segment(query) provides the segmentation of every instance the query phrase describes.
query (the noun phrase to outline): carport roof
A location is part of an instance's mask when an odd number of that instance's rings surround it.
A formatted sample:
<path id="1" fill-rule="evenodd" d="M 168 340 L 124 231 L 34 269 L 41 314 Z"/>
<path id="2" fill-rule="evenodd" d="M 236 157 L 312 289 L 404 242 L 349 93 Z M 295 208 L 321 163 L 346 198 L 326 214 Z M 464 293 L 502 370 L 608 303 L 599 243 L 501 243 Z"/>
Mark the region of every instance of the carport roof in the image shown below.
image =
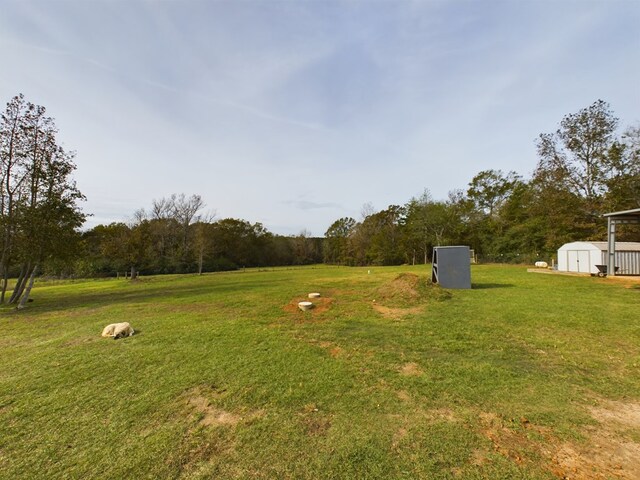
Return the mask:
<path id="1" fill-rule="evenodd" d="M 636 219 L 636 220 L 640 219 L 640 208 L 636 209 L 609 213 L 602 215 L 605 217 L 609 217 L 617 219 Z"/>
<path id="2" fill-rule="evenodd" d="M 615 251 L 640 251 L 640 242 L 616 242 Z M 591 244 L 596 247 L 602 251 L 608 251 L 608 246 L 607 242 L 601 241 L 594 241 L 592 242 L 585 242 Z"/>

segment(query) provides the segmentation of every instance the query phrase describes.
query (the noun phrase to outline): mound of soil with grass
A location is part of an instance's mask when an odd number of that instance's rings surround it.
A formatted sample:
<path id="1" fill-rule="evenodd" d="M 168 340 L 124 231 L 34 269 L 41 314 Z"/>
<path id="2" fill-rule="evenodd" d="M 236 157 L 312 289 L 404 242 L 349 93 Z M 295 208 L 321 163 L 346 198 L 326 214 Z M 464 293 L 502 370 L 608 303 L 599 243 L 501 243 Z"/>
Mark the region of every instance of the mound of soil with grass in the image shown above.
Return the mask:
<path id="1" fill-rule="evenodd" d="M 425 277 L 421 277 L 412 273 L 404 273 L 399 275 L 394 279 L 378 288 L 373 292 L 373 308 L 385 317 L 394 320 L 398 320 L 407 315 L 421 313 L 426 303 L 433 300 L 438 301 L 447 299 L 451 297 L 451 293 L 433 284 Z"/>
<path id="2" fill-rule="evenodd" d="M 421 291 L 426 279 L 421 279 L 418 275 L 410 273 L 404 273 L 399 275 L 394 279 L 378 288 L 376 292 L 376 302 L 385 303 L 389 301 L 414 303 L 419 300 L 421 296 Z"/>
<path id="3" fill-rule="evenodd" d="M 376 303 L 391 306 L 406 306 L 415 305 L 428 300 L 443 300 L 451 297 L 451 293 L 433 284 L 425 277 L 421 277 L 412 273 L 402 273 L 394 279 L 378 288 L 375 292 L 374 296 Z"/>

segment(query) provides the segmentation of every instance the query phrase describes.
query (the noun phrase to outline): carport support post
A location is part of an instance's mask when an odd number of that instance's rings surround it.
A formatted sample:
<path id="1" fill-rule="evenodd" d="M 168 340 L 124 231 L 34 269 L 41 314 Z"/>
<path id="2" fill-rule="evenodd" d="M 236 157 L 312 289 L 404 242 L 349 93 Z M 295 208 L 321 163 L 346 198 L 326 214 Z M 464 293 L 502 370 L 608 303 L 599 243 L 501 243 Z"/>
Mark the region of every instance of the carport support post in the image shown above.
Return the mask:
<path id="1" fill-rule="evenodd" d="M 607 274 L 610 275 L 615 276 L 615 228 L 616 222 L 610 217 L 607 218 L 608 224 L 608 249 Z"/>

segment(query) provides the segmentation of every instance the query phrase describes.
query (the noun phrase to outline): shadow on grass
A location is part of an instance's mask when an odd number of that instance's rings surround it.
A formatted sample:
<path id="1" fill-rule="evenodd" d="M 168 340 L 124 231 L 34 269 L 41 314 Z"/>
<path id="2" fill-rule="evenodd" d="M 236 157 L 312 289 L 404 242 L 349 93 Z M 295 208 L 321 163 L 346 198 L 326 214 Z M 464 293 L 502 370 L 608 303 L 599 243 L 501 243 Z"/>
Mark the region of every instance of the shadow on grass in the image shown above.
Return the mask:
<path id="1" fill-rule="evenodd" d="M 479 289 L 477 290 L 486 289 L 511 288 L 515 286 L 514 284 L 510 284 L 506 283 L 502 284 L 500 283 L 472 283 L 472 289 Z"/>
<path id="2" fill-rule="evenodd" d="M 261 279 L 256 281 L 234 281 L 217 284 L 209 282 L 198 283 L 168 282 L 153 286 L 135 283 L 123 283 L 121 288 L 104 292 L 88 292 L 75 293 L 71 291 L 67 294 L 51 296 L 38 296 L 36 301 L 23 310 L 5 309 L 2 313 L 13 315 L 27 314 L 37 316 L 47 313 L 78 308 L 93 308 L 123 304 L 127 305 L 139 303 L 148 303 L 169 297 L 171 303 L 186 299 L 192 300 L 198 297 L 205 298 L 215 295 L 223 296 L 232 292 L 240 292 L 249 293 L 255 290 L 264 290 L 274 286 L 274 282 Z M 35 294 L 38 294 L 37 290 L 33 290 Z"/>

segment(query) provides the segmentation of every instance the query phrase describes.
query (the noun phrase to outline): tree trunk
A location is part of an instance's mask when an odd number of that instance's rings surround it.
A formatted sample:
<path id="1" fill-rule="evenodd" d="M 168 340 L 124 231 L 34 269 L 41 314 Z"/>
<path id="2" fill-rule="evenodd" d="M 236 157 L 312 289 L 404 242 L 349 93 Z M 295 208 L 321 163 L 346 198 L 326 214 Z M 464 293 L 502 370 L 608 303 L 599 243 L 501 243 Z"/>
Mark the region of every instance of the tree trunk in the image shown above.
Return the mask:
<path id="1" fill-rule="evenodd" d="M 2 270 L 2 277 L 1 281 L 2 283 L 0 297 L 0 304 L 4 304 L 6 292 L 8 284 L 8 269 L 3 267 Z"/>
<path id="2" fill-rule="evenodd" d="M 130 280 L 132 280 L 132 281 L 136 279 L 138 275 L 138 273 L 135 266 L 131 266 L 130 276 Z"/>
<path id="3" fill-rule="evenodd" d="M 18 301 L 24 290 L 26 282 L 30 267 L 29 263 L 22 265 L 21 270 L 12 294 L 7 304 L 12 304 Z"/>
<path id="4" fill-rule="evenodd" d="M 29 299 L 30 293 L 34 283 L 38 268 L 38 264 L 36 264 L 33 269 L 30 276 L 28 285 L 23 296 L 22 297 L 19 304 L 16 308 L 18 309 L 22 309 Z"/>

